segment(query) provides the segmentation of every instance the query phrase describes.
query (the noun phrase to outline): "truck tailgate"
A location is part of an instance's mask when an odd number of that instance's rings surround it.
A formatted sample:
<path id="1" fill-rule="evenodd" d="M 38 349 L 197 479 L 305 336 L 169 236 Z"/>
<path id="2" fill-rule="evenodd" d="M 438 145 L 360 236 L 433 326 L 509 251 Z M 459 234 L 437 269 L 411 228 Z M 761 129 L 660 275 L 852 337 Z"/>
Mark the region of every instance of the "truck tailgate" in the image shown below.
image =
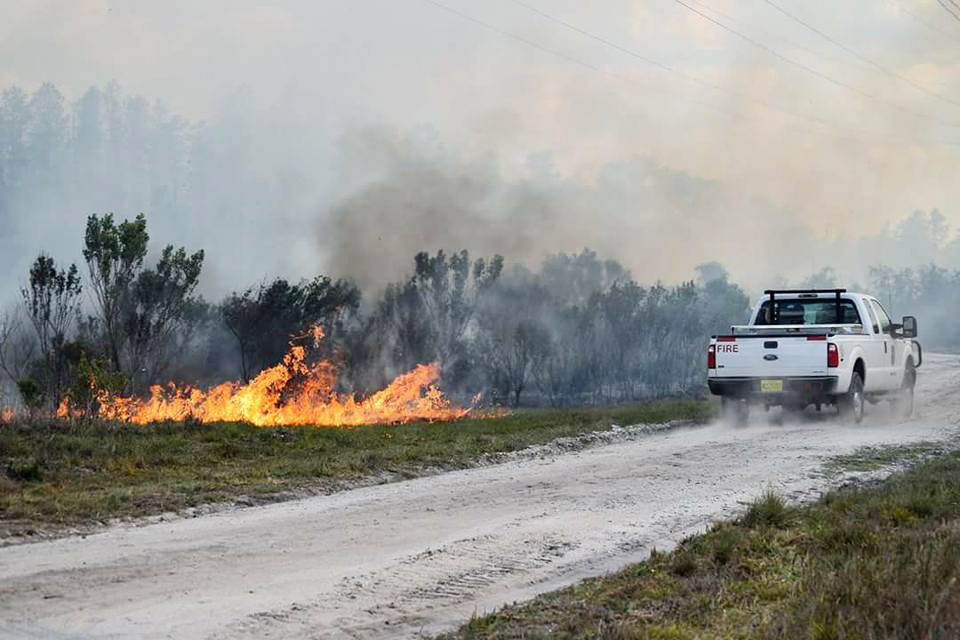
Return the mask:
<path id="1" fill-rule="evenodd" d="M 716 377 L 750 377 L 769 378 L 815 376 L 827 375 L 827 341 L 822 337 L 799 336 L 795 337 L 738 336 L 734 339 L 716 342 Z"/>

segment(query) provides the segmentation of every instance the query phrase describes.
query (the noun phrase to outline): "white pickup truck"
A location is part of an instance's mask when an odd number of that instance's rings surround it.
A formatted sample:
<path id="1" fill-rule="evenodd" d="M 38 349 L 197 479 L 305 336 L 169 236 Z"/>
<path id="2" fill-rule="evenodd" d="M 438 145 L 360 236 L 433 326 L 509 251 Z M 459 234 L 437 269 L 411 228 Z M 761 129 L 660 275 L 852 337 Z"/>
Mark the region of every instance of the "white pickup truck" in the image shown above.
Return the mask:
<path id="1" fill-rule="evenodd" d="M 713 336 L 708 347 L 708 385 L 712 394 L 721 396 L 725 410 L 738 421 L 746 421 L 750 405 L 781 406 L 787 410 L 801 411 L 813 404 L 819 412 L 823 404 L 835 405 L 839 413 L 858 423 L 863 419 L 865 400 L 874 403 L 887 398 L 903 416 L 912 413 L 916 371 L 922 363 L 922 348 L 916 340 L 917 326 L 915 317 L 905 316 L 900 324 L 893 324 L 877 298 L 841 289 L 812 290 L 768 290 L 753 311 L 748 325 L 733 326 L 729 335 Z"/>

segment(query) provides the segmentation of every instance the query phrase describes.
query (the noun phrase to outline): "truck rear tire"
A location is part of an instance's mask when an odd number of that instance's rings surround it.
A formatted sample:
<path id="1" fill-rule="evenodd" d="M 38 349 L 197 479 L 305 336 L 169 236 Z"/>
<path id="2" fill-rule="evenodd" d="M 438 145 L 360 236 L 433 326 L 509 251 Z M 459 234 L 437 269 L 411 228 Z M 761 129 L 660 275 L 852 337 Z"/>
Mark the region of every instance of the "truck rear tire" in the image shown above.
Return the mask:
<path id="1" fill-rule="evenodd" d="M 910 418 L 914 410 L 914 394 L 916 382 L 916 369 L 912 362 L 908 362 L 904 375 L 903 383 L 900 390 L 892 403 L 892 408 L 895 415 L 901 418 Z"/>
<path id="2" fill-rule="evenodd" d="M 723 396 L 721 402 L 723 419 L 728 421 L 735 426 L 743 426 L 747 424 L 749 416 L 749 403 L 745 400 Z"/>
<path id="3" fill-rule="evenodd" d="M 863 382 L 859 372 L 855 371 L 852 376 L 848 392 L 843 396 L 839 398 L 838 407 L 841 418 L 859 424 L 862 422 L 864 414 L 864 402 Z"/>

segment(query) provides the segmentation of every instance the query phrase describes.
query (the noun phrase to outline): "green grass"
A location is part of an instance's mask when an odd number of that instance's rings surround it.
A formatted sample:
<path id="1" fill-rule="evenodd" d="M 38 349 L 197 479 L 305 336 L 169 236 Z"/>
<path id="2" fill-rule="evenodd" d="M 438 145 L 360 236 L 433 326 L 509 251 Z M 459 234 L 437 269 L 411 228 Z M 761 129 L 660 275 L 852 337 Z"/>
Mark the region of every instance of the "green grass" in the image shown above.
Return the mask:
<path id="1" fill-rule="evenodd" d="M 490 455 L 514 451 L 558 438 L 609 429 L 613 425 L 708 419 L 710 410 L 706 401 L 674 400 L 646 404 L 601 408 L 520 411 L 490 419 L 470 418 L 454 422 L 336 428 L 264 428 L 241 424 L 164 423 L 142 426 L 98 422 L 22 421 L 0 425 L 0 534 L 90 523 L 116 517 L 147 515 L 245 496 L 266 500 L 294 490 L 331 491 L 370 477 L 411 477 L 432 468 L 465 468 Z"/>
<path id="2" fill-rule="evenodd" d="M 931 455 L 944 452 L 944 444 L 935 442 L 921 441 L 915 443 L 900 445 L 866 446 L 859 449 L 849 454 L 843 454 L 832 457 L 825 465 L 827 471 L 839 473 L 852 472 L 865 472 L 881 470 L 895 465 L 915 462 Z"/>
<path id="3" fill-rule="evenodd" d="M 960 638 L 960 452 L 935 457 L 873 486 L 834 491 L 814 504 L 793 508 L 769 491 L 752 504 L 738 520 L 714 525 L 707 533 L 687 539 L 669 554 L 652 553 L 649 560 L 609 576 L 591 580 L 473 620 L 445 638 L 481 639 L 592 638 L 622 639 L 769 638 L 822 640 L 892 638 Z"/>

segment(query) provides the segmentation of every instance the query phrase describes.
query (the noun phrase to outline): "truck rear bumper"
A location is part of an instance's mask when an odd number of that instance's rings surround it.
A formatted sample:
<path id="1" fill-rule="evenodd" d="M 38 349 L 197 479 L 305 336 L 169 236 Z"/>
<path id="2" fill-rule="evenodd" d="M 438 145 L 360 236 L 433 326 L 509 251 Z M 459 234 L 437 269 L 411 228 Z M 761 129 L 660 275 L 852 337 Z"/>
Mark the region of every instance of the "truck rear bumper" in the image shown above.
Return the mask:
<path id="1" fill-rule="evenodd" d="M 809 402 L 814 402 L 836 394 L 838 376 L 818 376 L 814 377 L 787 377 L 774 379 L 782 381 L 782 391 L 769 392 L 761 391 L 761 381 L 767 378 L 751 377 L 738 377 L 708 378 L 708 385 L 712 394 L 722 396 L 745 399 L 750 398 L 761 399 L 772 404 L 802 400 Z"/>

